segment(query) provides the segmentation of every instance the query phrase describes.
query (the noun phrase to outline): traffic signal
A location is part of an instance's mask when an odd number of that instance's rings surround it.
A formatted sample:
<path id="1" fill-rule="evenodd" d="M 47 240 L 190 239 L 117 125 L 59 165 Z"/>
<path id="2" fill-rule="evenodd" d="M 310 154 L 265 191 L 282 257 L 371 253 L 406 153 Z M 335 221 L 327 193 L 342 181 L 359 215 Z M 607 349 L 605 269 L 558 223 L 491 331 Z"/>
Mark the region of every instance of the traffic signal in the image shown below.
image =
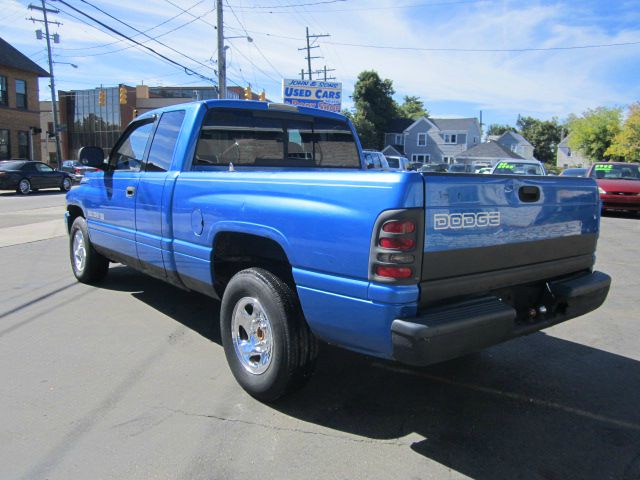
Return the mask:
<path id="1" fill-rule="evenodd" d="M 252 98 L 252 91 L 250 86 L 249 86 L 245 88 L 244 94 L 244 98 L 247 100 L 251 100 Z"/>
<path id="2" fill-rule="evenodd" d="M 138 115 L 138 109 L 133 109 L 133 116 L 135 119 Z"/>
<path id="3" fill-rule="evenodd" d="M 106 106 L 106 91 L 102 89 L 99 90 L 98 98 L 98 102 L 99 106 Z"/>
<path id="4" fill-rule="evenodd" d="M 119 89 L 119 103 L 122 104 L 126 104 L 127 102 L 127 90 L 125 86 L 120 86 Z"/>
<path id="5" fill-rule="evenodd" d="M 264 102 L 265 100 L 266 102 L 266 92 L 264 90 L 260 93 L 259 98 L 259 100 Z"/>

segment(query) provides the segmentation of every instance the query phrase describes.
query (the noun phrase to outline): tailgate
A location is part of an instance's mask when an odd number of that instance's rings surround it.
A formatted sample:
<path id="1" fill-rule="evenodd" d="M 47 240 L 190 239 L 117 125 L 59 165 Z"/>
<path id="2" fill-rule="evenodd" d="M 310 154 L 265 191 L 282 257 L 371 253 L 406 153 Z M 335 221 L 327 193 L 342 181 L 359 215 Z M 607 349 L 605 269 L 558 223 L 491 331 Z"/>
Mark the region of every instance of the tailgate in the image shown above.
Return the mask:
<path id="1" fill-rule="evenodd" d="M 445 297 L 473 293 L 559 276 L 590 268 L 593 261 L 599 225 L 599 200 L 596 182 L 588 178 L 442 174 L 423 174 L 425 186 L 425 229 L 424 252 L 421 280 L 423 299 L 437 300 Z"/>

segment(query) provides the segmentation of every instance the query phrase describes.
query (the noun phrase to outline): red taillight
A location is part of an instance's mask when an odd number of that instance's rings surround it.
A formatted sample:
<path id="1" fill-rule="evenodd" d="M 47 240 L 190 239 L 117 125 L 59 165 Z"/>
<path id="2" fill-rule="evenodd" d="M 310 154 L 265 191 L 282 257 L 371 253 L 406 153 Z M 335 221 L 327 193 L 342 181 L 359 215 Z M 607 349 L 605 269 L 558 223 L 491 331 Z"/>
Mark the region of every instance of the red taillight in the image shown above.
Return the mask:
<path id="1" fill-rule="evenodd" d="M 422 219 L 425 210 L 416 208 L 383 212 L 376 222 L 369 264 L 370 268 L 369 273 L 371 280 L 390 284 L 405 285 L 411 283 L 417 283 L 420 278 L 422 255 Z"/>
<path id="2" fill-rule="evenodd" d="M 75 170 L 74 170 L 76 174 L 80 174 L 81 170 L 79 168 L 75 168 Z"/>
<path id="3" fill-rule="evenodd" d="M 389 266 L 381 265 L 377 265 L 375 269 L 376 276 L 398 279 L 404 279 L 412 277 L 413 273 L 412 269 L 408 267 Z"/>
<path id="4" fill-rule="evenodd" d="M 384 237 L 380 238 L 379 245 L 384 248 L 399 250 L 408 250 L 412 249 L 415 245 L 415 241 L 411 238 L 401 237 Z"/>
<path id="5" fill-rule="evenodd" d="M 414 222 L 406 220 L 408 221 L 390 221 L 385 223 L 382 228 L 382 231 L 388 233 L 405 234 L 414 232 L 416 227 Z"/>

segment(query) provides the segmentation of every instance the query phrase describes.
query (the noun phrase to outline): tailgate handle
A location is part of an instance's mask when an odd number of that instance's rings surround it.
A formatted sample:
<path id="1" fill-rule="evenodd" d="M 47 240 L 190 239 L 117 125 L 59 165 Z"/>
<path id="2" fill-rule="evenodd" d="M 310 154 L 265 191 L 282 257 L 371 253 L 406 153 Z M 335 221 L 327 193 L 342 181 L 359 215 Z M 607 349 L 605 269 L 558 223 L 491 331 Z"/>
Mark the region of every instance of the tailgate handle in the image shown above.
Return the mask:
<path id="1" fill-rule="evenodd" d="M 523 186 L 518 189 L 519 199 L 523 202 L 537 202 L 540 198 L 540 191 L 539 187 L 535 186 Z"/>

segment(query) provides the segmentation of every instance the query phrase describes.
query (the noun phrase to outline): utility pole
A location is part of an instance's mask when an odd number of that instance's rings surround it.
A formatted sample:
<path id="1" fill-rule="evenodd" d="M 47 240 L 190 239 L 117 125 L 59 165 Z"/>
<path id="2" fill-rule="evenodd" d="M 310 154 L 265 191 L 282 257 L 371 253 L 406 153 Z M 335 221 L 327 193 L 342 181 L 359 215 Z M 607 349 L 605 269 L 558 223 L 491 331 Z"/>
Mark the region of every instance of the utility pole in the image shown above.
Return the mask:
<path id="1" fill-rule="evenodd" d="M 319 48 L 319 45 L 312 45 L 310 39 L 316 39 L 322 37 L 329 37 L 329 34 L 309 34 L 309 29 L 310 28 L 306 27 L 306 47 L 300 48 L 298 49 L 299 51 L 306 50 L 307 54 L 305 58 L 307 60 L 308 74 L 309 80 L 312 80 L 312 75 L 311 60 L 314 59 L 323 58 L 320 56 L 311 56 L 311 49 L 315 48 Z M 304 78 L 304 75 L 301 76 Z"/>
<path id="2" fill-rule="evenodd" d="M 226 64 L 224 40 L 223 21 L 223 5 L 222 0 L 216 0 L 217 20 L 217 33 L 218 55 L 218 98 L 222 99 L 226 98 Z"/>
<path id="3" fill-rule="evenodd" d="M 324 75 L 324 80 L 325 82 L 329 80 L 334 80 L 337 78 L 332 76 L 328 78 L 327 73 L 330 72 L 335 71 L 335 69 L 328 69 L 326 64 L 322 70 L 318 70 L 312 73 L 319 75 L 322 74 Z"/>
<path id="4" fill-rule="evenodd" d="M 54 134 L 56 149 L 56 159 L 57 167 L 60 168 L 62 163 L 62 156 L 60 142 L 58 119 L 58 111 L 56 99 L 55 80 L 53 68 L 53 64 L 49 28 L 49 23 L 60 25 L 60 22 L 50 22 L 48 20 L 47 13 L 58 14 L 59 10 L 46 8 L 45 4 L 45 0 L 41 0 L 42 7 L 39 7 L 31 4 L 27 7 L 31 10 L 37 10 L 42 12 L 44 20 L 36 19 L 31 20 L 44 23 L 45 29 L 45 37 L 47 46 L 50 80 L 51 97 L 53 121 Z M 60 42 L 57 34 L 55 38 L 56 43 Z"/>

